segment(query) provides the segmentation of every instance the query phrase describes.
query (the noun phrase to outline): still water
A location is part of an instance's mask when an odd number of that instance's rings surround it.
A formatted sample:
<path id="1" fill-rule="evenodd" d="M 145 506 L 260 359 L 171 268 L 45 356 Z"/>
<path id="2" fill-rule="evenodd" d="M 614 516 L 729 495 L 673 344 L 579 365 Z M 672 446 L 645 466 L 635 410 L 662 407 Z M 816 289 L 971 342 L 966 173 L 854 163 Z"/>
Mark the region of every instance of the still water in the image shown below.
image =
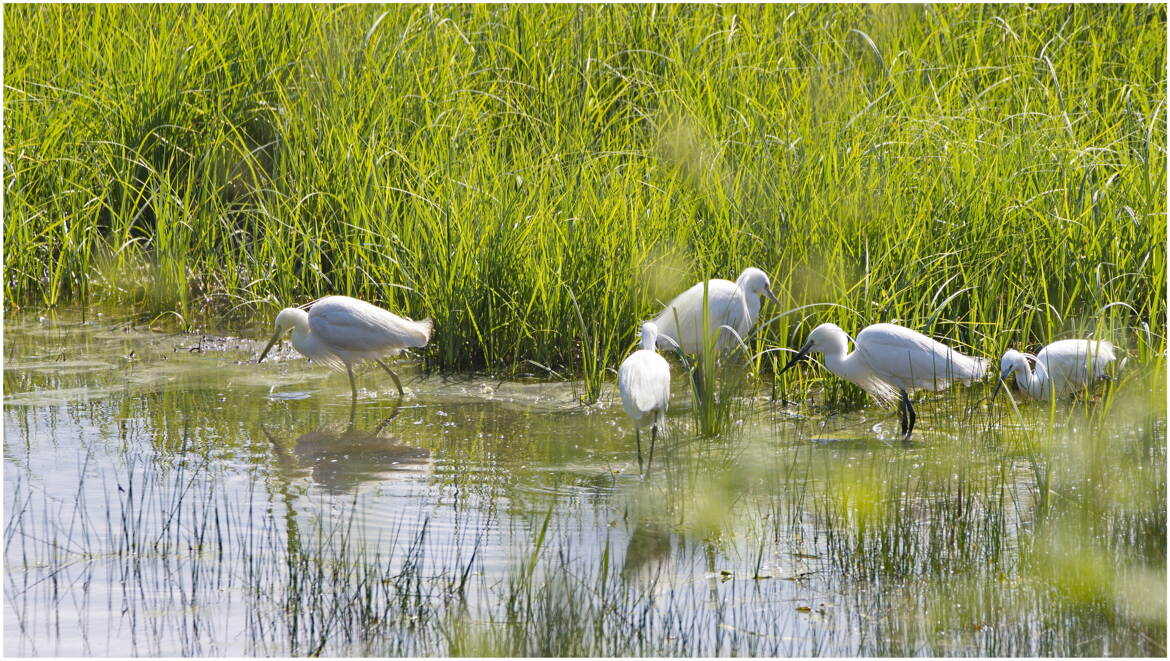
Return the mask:
<path id="1" fill-rule="evenodd" d="M 612 389 L 594 406 L 581 405 L 576 383 L 422 374 L 421 366 L 399 365 L 409 395 L 397 405 L 392 383 L 377 369 L 359 374 L 360 399 L 353 405 L 345 377 L 308 364 L 285 343 L 270 361 L 255 365 L 260 340 L 157 332 L 111 317 L 8 315 L 4 336 L 5 653 L 12 655 L 637 655 L 1165 655 L 1165 381 L 1160 368 L 1125 379 L 1108 395 L 1056 407 L 986 400 L 990 387 L 961 389 L 922 401 L 914 445 L 897 442 L 897 414 L 866 406 L 842 412 L 773 399 L 769 376 L 735 393 L 725 431 L 711 439 L 695 432 L 686 385 L 675 362 L 670 435 L 659 444 L 650 476 L 639 478 L 632 430 Z"/>

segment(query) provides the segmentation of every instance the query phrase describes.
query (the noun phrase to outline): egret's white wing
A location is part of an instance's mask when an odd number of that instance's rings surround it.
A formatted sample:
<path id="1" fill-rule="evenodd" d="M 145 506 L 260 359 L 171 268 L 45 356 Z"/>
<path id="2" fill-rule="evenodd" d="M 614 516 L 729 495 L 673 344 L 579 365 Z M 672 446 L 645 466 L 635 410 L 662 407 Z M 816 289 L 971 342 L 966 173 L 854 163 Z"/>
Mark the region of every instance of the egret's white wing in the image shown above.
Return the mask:
<path id="1" fill-rule="evenodd" d="M 856 342 L 859 351 L 878 377 L 889 384 L 908 390 L 920 389 L 935 390 L 946 388 L 952 380 L 971 381 L 982 377 L 986 370 L 986 360 L 967 357 L 921 333 L 893 324 L 875 324 L 864 329 L 858 336 Z"/>
<path id="2" fill-rule="evenodd" d="M 1037 356 L 1037 360 L 1044 366 L 1049 382 L 1059 397 L 1067 394 L 1073 390 L 1089 385 L 1092 381 L 1103 376 L 1109 363 L 1115 360 L 1114 347 L 1110 342 L 1079 339 L 1056 341 L 1043 348 Z"/>
<path id="3" fill-rule="evenodd" d="M 703 298 L 704 284 L 700 282 L 688 289 L 671 301 L 653 321 L 658 326 L 660 338 L 669 338 L 679 344 L 685 353 L 694 354 L 700 353 L 703 345 Z M 723 324 L 729 324 L 736 308 L 730 302 L 738 298 L 739 288 L 731 281 L 715 279 L 707 282 L 708 306 L 708 322 L 707 329 L 709 333 Z M 665 348 L 672 348 L 672 344 L 664 339 L 659 339 L 658 346 Z"/>
<path id="4" fill-rule="evenodd" d="M 669 401 L 670 377 L 669 364 L 661 355 L 649 350 L 638 350 L 625 359 L 619 369 L 619 390 L 624 408 L 637 425 L 649 424 L 654 416 L 665 414 Z"/>
<path id="5" fill-rule="evenodd" d="M 1079 339 L 1056 341 L 1043 348 L 1037 357 L 1048 365 L 1056 366 L 1061 368 L 1078 369 L 1083 373 L 1085 367 L 1091 362 L 1096 375 L 1115 359 L 1114 346 L 1110 342 L 1102 340 L 1098 341 Z"/>
<path id="6" fill-rule="evenodd" d="M 729 350 L 739 346 L 750 330 L 752 320 L 749 312 L 747 294 L 737 286 L 734 295 L 720 300 L 720 310 L 713 327 L 726 326 L 720 330 L 718 348 L 723 351 Z"/>
<path id="7" fill-rule="evenodd" d="M 343 358 L 333 351 L 310 331 L 306 336 L 300 337 L 294 332 L 292 340 L 294 348 L 311 361 L 342 372 L 346 371 L 346 364 Z"/>
<path id="8" fill-rule="evenodd" d="M 403 348 L 425 346 L 430 336 L 431 324 L 429 320 L 415 321 L 402 318 L 378 307 L 360 300 L 341 296 L 331 296 L 321 300 L 312 307 L 309 314 L 310 331 L 322 342 L 337 352 L 347 352 L 356 357 L 377 357 Z"/>

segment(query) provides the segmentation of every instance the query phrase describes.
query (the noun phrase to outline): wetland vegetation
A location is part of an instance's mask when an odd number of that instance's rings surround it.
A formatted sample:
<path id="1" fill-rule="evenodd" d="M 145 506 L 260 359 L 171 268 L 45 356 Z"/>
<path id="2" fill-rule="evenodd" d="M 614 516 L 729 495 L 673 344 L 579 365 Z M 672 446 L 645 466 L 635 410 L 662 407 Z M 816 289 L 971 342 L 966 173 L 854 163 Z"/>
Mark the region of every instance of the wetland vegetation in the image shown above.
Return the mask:
<path id="1" fill-rule="evenodd" d="M 436 324 L 432 361 L 444 370 L 553 370 L 597 379 L 632 347 L 637 325 L 687 284 L 758 266 L 772 279 L 786 314 L 760 330 L 755 347 L 791 346 L 820 320 L 852 330 L 872 321 L 897 321 L 987 352 L 1098 328 L 1165 327 L 1165 10 L 1158 6 L 539 6 L 260 7 L 15 5 L 5 8 L 5 294 L 9 304 L 118 303 L 193 329 L 223 318 L 270 320 L 278 309 L 329 294 L 351 295 Z"/>
<path id="2" fill-rule="evenodd" d="M 1166 655 L 1166 25 L 1163 5 L 740 6 L 379 6 L 7 5 L 4 10 L 4 376 L 5 654 L 30 655 Z M 776 371 L 818 322 L 835 322 L 851 334 L 876 321 L 899 322 L 995 363 L 1002 351 L 1074 336 L 1111 339 L 1128 361 L 1110 384 L 1070 401 L 989 400 L 992 381 L 921 398 L 914 444 L 897 443 L 897 418 L 823 370 Z M 694 400 L 674 359 L 670 428 L 647 478 L 638 478 L 631 428 L 614 391 L 614 369 L 635 345 L 637 325 L 700 278 L 732 278 L 748 265 L 766 270 L 781 304 L 766 303 L 748 343 L 751 360 L 704 364 L 713 399 Z M 305 364 L 284 345 L 268 363 L 254 365 L 277 310 L 328 294 L 351 294 L 414 318 L 433 317 L 435 338 L 402 373 L 410 393 L 400 408 L 378 372 L 363 373 L 355 406 L 345 378 Z"/>
<path id="3" fill-rule="evenodd" d="M 253 363 L 262 341 L 210 341 L 134 328 L 127 320 L 9 319 L 5 340 L 5 652 L 19 655 L 223 654 L 432 655 L 1159 655 L 1165 648 L 1165 380 L 1161 370 L 1132 371 L 1097 397 L 1055 407 L 984 403 L 991 384 L 930 398 L 914 445 L 900 443 L 896 415 L 872 408 L 800 415 L 763 394 L 740 394 L 725 432 L 705 437 L 687 414 L 689 396 L 676 375 L 672 434 L 658 448 L 653 472 L 640 479 L 627 419 L 614 392 L 585 409 L 575 383 L 408 376 L 409 399 L 397 408 L 391 382 L 352 405 L 346 378 L 306 365 L 288 349 L 262 371 Z"/>

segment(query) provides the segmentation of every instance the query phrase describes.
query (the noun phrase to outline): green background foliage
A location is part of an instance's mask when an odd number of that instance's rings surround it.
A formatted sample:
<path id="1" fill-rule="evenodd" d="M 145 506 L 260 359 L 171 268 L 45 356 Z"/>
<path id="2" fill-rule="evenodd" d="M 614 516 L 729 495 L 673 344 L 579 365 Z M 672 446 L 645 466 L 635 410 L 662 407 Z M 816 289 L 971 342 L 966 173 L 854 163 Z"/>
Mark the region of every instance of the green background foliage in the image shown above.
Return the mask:
<path id="1" fill-rule="evenodd" d="M 783 307 L 765 305 L 762 319 L 818 302 L 760 327 L 754 348 L 797 342 L 814 323 L 834 321 L 851 331 L 876 321 L 899 321 L 982 353 L 1087 332 L 1105 334 L 1140 353 L 1164 349 L 1166 204 L 1166 8 L 1154 5 L 740 6 L 373 6 L 8 5 L 4 8 L 5 306 L 118 303 L 152 315 L 173 311 L 187 327 L 211 319 L 266 320 L 277 308 L 337 292 L 361 297 L 413 317 L 433 316 L 437 331 L 430 358 L 443 369 L 512 369 L 528 362 L 589 373 L 617 363 L 634 340 L 637 323 L 700 277 L 734 277 L 749 264 L 768 270 Z"/>

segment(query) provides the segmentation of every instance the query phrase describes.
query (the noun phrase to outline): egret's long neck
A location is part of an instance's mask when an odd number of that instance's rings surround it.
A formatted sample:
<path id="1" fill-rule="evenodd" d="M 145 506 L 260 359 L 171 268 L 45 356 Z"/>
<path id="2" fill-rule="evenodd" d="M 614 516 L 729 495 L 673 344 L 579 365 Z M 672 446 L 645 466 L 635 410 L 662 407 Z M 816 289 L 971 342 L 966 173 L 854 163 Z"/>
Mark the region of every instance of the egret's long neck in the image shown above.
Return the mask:
<path id="1" fill-rule="evenodd" d="M 848 352 L 847 340 L 843 337 L 836 338 L 825 347 L 823 351 L 826 367 L 836 375 L 847 380 L 858 383 L 868 377 L 869 372 L 862 363 L 862 360 L 856 351 Z"/>
<path id="2" fill-rule="evenodd" d="M 736 281 L 736 285 L 740 290 L 742 294 L 746 309 L 746 323 L 749 328 L 755 324 L 761 306 L 760 295 L 748 289 L 746 278 L 742 277 Z"/>
<path id="3" fill-rule="evenodd" d="M 760 295 L 758 294 L 744 291 L 744 296 L 746 308 L 746 320 L 749 328 L 754 325 L 759 313 L 761 306 Z"/>
<path id="4" fill-rule="evenodd" d="M 1028 364 L 1026 359 L 1021 359 L 1021 365 L 1017 366 L 1017 381 L 1021 381 L 1022 374 L 1022 387 L 1027 390 L 1030 395 L 1035 398 L 1041 398 L 1043 394 L 1044 388 L 1049 379 L 1046 368 L 1039 359 L 1036 359 L 1033 369 L 1028 369 Z"/>
<path id="5" fill-rule="evenodd" d="M 293 326 L 292 335 L 292 343 L 302 354 L 309 355 L 302 347 L 308 347 L 310 343 L 316 343 L 316 337 L 312 339 L 308 319 L 308 314 L 303 310 L 294 308 L 290 308 L 285 310 L 282 314 L 286 316 Z"/>

